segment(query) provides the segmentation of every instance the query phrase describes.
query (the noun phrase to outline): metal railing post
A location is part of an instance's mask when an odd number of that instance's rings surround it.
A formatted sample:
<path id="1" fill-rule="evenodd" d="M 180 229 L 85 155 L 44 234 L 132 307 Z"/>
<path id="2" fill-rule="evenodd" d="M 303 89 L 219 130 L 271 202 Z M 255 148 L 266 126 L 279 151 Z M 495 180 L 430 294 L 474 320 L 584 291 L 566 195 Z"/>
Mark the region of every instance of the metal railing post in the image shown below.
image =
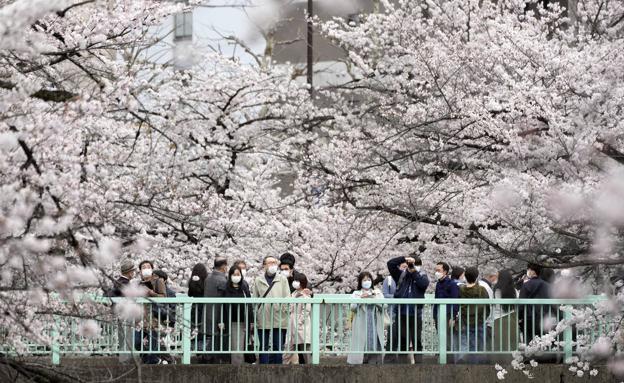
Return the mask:
<path id="1" fill-rule="evenodd" d="M 573 354 L 572 339 L 572 327 L 570 322 L 572 317 L 571 312 L 566 310 L 564 313 L 564 318 L 566 325 L 563 335 L 564 339 L 564 362 L 567 363 L 571 359 Z"/>
<path id="2" fill-rule="evenodd" d="M 438 317 L 439 353 L 439 364 L 443 365 L 447 363 L 447 327 L 448 325 L 446 307 L 447 305 L 443 303 L 438 306 Z"/>
<path id="3" fill-rule="evenodd" d="M 191 361 L 191 315 L 192 303 L 183 303 L 183 314 L 182 341 L 182 352 L 183 350 L 182 359 L 182 364 L 188 365 Z"/>
<path id="4" fill-rule="evenodd" d="M 58 336 L 59 336 L 58 325 L 59 327 L 59 322 L 58 318 L 56 318 L 50 332 L 51 340 L 51 352 L 52 364 L 56 366 L 60 365 L 60 346 Z"/>
<path id="5" fill-rule="evenodd" d="M 312 303 L 311 322 L 311 344 L 312 360 L 312 364 L 320 364 L 320 303 Z"/>

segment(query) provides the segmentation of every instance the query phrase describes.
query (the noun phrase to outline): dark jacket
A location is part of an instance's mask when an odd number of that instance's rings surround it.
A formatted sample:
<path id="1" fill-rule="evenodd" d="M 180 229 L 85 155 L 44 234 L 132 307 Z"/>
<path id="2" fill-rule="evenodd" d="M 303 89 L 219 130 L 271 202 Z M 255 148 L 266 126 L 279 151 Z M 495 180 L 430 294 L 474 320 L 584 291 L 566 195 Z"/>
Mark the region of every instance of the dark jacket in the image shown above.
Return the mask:
<path id="1" fill-rule="evenodd" d="M 224 313 L 224 304 L 205 304 L 203 313 L 204 321 L 204 333 L 209 334 L 219 333 L 217 326 L 218 323 L 222 323 L 222 316 Z M 218 271 L 214 271 L 205 279 L 204 286 L 204 297 L 223 297 L 227 283 L 227 274 Z"/>
<path id="2" fill-rule="evenodd" d="M 543 318 L 548 316 L 552 308 L 548 305 L 519 305 L 518 310 L 518 322 L 520 326 L 520 330 L 525 334 L 525 338 L 529 341 L 533 339 L 533 337 L 542 335 L 542 324 Z M 523 284 L 520 290 L 519 299 L 546 299 L 550 298 L 550 284 L 539 278 L 535 277 L 530 279 Z"/>
<path id="3" fill-rule="evenodd" d="M 203 324 L 202 326 L 203 318 L 203 305 L 194 303 L 191 310 L 191 327 L 203 329 Z M 192 278 L 189 282 L 188 295 L 190 297 L 203 297 L 204 291 L 204 280 L 200 279 L 193 282 Z"/>
<path id="4" fill-rule="evenodd" d="M 460 297 L 459 287 L 456 282 L 452 280 L 448 275 L 444 279 L 440 280 L 436 283 L 435 292 L 435 299 L 447 299 L 451 298 L 455 299 Z M 459 310 L 459 305 L 455 304 L 446 306 L 447 316 L 447 320 L 455 319 Z M 433 315 L 435 323 L 437 324 L 438 318 L 438 305 L 433 305 Z"/>
<path id="5" fill-rule="evenodd" d="M 243 304 L 233 303 L 227 305 L 225 308 L 225 312 L 224 316 L 226 327 L 227 327 L 229 323 L 238 322 L 246 322 L 248 325 L 252 323 L 254 319 L 253 310 L 253 304 Z M 247 283 L 243 281 L 240 286 L 236 288 L 228 284 L 224 292 L 224 297 L 233 298 L 250 298 L 251 294 Z"/>
<path id="6" fill-rule="evenodd" d="M 483 326 L 490 313 L 490 305 L 473 305 L 475 304 L 467 305 L 461 305 L 461 312 L 459 320 L 461 323 L 461 327 L 465 328 L 469 327 L 474 328 L 475 324 Z M 486 289 L 478 284 L 478 283 L 471 287 L 465 285 L 460 287 L 460 298 L 473 299 L 488 299 L 489 297 Z"/>
<path id="7" fill-rule="evenodd" d="M 113 286 L 108 295 L 111 297 L 121 297 L 123 296 L 122 289 L 129 284 L 130 280 L 124 276 L 120 276 L 113 282 Z"/>
<path id="8" fill-rule="evenodd" d="M 390 273 L 397 286 L 394 296 L 396 298 L 424 298 L 424 294 L 429 284 L 428 276 L 424 273 L 418 272 L 414 270 L 413 272 L 408 270 L 403 271 L 398 267 L 405 262 L 405 257 L 400 256 L 392 259 L 387 262 L 387 266 Z M 413 316 L 416 312 L 420 315 L 422 315 L 422 305 L 413 305 L 404 304 L 395 306 L 397 311 L 401 315 L 408 315 Z"/>

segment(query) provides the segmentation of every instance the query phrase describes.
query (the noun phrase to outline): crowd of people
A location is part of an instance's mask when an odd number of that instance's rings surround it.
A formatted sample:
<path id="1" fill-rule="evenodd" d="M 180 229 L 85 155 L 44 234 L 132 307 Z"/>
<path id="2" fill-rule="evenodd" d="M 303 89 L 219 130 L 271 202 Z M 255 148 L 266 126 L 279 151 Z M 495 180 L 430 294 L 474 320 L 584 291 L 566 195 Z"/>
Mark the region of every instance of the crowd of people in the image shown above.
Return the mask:
<path id="1" fill-rule="evenodd" d="M 199 363 L 218 364 L 230 363 L 291 364 L 310 364 L 311 324 L 311 304 L 297 304 L 254 304 L 240 303 L 218 304 L 193 304 L 191 314 L 193 333 L 193 350 L 197 351 Z M 347 362 L 351 364 L 418 363 L 422 361 L 423 304 L 401 303 L 400 299 L 424 298 L 430 282 L 419 255 L 391 258 L 387 263 L 389 275 L 383 281 L 366 271 L 359 273 L 352 298 L 394 299 L 391 304 L 351 304 L 349 317 L 350 341 Z M 437 331 L 444 325 L 447 330 L 447 350 L 451 351 L 454 362 L 479 363 L 486 361 L 484 352 L 513 351 L 522 337 L 526 342 L 541 334 L 545 315 L 552 314 L 552 308 L 543 309 L 535 305 L 447 304 L 444 324 L 439 322 L 439 306 L 433 304 L 433 320 Z M 306 275 L 295 269 L 295 257 L 288 252 L 278 257 L 268 256 L 263 259 L 261 272 L 254 278 L 248 278 L 246 261 L 240 260 L 229 266 L 226 258 L 217 257 L 210 272 L 202 262 L 194 266 L 188 284 L 188 297 L 263 298 L 293 298 L 304 299 L 313 297 Z M 487 270 L 481 275 L 476 267 L 452 267 L 447 262 L 438 262 L 434 269 L 435 299 L 548 298 L 553 274 L 537 265 L 529 264 L 522 280 L 515 280 L 511 270 Z M 125 349 L 144 350 L 161 350 L 160 327 L 175 325 L 175 306 L 163 304 L 148 305 L 140 331 L 120 326 L 120 342 Z M 169 287 L 166 273 L 155 269 L 151 261 L 140 261 L 137 270 L 132 262 L 126 261 L 121 264 L 121 276 L 115 281 L 111 296 L 123 296 L 123 289 L 134 279 L 137 272 L 148 297 L 176 296 Z M 176 360 L 164 353 L 142 353 L 142 363 L 172 363 Z M 257 360 L 255 354 L 245 351 L 259 349 Z M 482 351 L 478 355 L 467 351 Z M 129 359 L 128 354 L 119 357 Z"/>

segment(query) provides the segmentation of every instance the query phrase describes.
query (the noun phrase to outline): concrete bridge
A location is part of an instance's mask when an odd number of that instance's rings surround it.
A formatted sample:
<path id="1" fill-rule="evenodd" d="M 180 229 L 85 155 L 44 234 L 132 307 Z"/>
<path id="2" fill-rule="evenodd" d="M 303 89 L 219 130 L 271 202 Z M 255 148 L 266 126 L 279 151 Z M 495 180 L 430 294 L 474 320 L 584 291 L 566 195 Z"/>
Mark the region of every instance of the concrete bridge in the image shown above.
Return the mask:
<path id="1" fill-rule="evenodd" d="M 0 382 L 11 382 L 20 383 L 29 381 L 16 370 L 22 368 L 22 373 L 29 374 L 41 382 L 71 382 L 75 381 L 92 382 L 108 382 L 131 383 L 139 381 L 153 383 L 227 383 L 231 382 L 246 383 L 323 383 L 327 382 L 354 383 L 424 382 L 429 383 L 477 383 L 498 382 L 497 372 L 493 365 L 439 365 L 433 360 L 425 360 L 423 364 L 401 365 L 349 365 L 341 358 L 322 359 L 320 365 L 245 365 L 241 366 L 225 365 L 184 365 L 180 364 L 168 365 L 121 365 L 113 358 L 95 356 L 84 358 L 65 358 L 59 366 L 53 366 L 42 360 L 22 360 L 20 365 L 0 365 Z M 609 373 L 605 366 L 591 366 L 599 371 L 597 376 L 590 376 L 589 371 L 584 371 L 582 378 L 568 369 L 570 365 L 556 364 L 541 364 L 529 370 L 534 378 L 530 380 L 521 372 L 515 371 L 508 365 L 504 366 L 508 372 L 504 381 L 513 383 L 535 381 L 542 383 L 621 382 Z"/>

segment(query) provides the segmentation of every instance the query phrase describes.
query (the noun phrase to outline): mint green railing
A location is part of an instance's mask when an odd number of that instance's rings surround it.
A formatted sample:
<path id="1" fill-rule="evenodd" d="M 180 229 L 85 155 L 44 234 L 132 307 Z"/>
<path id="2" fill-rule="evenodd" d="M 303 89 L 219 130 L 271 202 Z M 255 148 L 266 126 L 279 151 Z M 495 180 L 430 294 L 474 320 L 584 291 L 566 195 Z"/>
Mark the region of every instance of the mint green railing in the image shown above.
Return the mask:
<path id="1" fill-rule="evenodd" d="M 53 364 L 59 364 L 63 355 L 168 355 L 181 359 L 183 364 L 190 364 L 192 355 L 236 355 L 255 354 L 269 356 L 308 355 L 310 364 L 318 364 L 321 356 L 352 356 L 395 355 L 436 355 L 440 364 L 449 363 L 449 358 L 478 357 L 485 355 L 509 355 L 520 350 L 520 333 L 526 338 L 545 333 L 546 321 L 552 325 L 562 321 L 570 321 L 572 313 L 565 307 L 579 309 L 590 306 L 605 298 L 599 296 L 570 300 L 538 299 L 436 299 L 429 297 L 422 299 L 363 299 L 345 295 L 317 295 L 313 298 L 194 298 L 179 296 L 175 298 L 134 299 L 143 309 L 143 317 L 135 321 L 123 321 L 114 317 L 112 309 L 114 302 L 125 298 L 97 298 L 95 304 L 102 305 L 102 315 L 96 319 L 101 331 L 99 337 L 90 340 L 76 334 L 82 319 L 60 316 L 51 318 L 50 334 L 53 340 L 49 346 L 32 344 L 27 352 L 34 355 L 50 355 Z M 558 337 L 560 344 L 543 351 L 569 359 L 575 352 L 575 340 L 581 337 L 595 338 L 610 330 L 601 323 L 598 328 L 584 329 L 567 326 Z M 264 337 L 277 337 L 279 346 L 290 343 L 300 348 L 266 347 Z M 2 345 L 0 332 L 0 353 L 15 352 Z M 416 309 L 416 315 L 401 315 L 402 310 Z M 437 306 L 439 318 L 433 318 L 432 309 Z M 505 321 L 496 322 L 498 314 L 506 314 L 497 319 L 508 317 Z M 393 307 L 399 312 L 389 312 L 389 307 Z M 417 343 L 422 343 L 422 350 L 418 350 Z M 367 336 L 374 332 L 374 340 Z"/>

